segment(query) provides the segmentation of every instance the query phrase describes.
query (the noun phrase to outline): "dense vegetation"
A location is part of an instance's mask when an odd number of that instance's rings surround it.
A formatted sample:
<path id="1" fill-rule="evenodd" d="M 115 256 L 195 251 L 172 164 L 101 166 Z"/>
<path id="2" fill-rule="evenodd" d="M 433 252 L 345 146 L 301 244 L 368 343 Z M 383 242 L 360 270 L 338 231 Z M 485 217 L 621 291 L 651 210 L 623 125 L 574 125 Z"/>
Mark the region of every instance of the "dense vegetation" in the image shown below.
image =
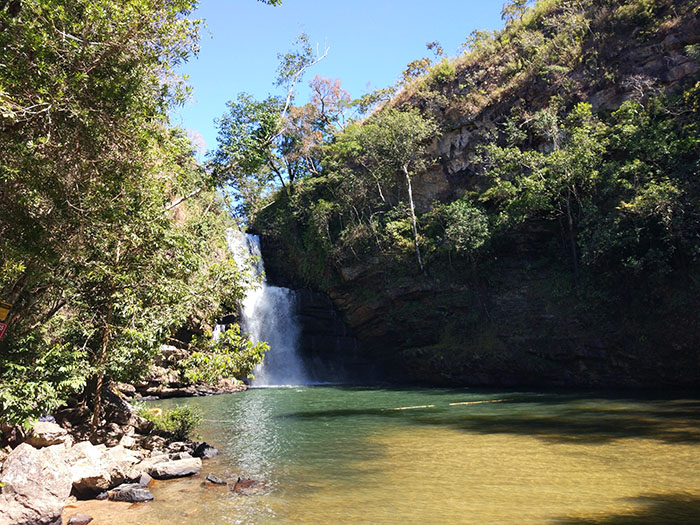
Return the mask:
<path id="1" fill-rule="evenodd" d="M 0 299 L 13 304 L 6 336 L 0 344 L 0 421 L 16 424 L 49 412 L 71 396 L 93 396 L 94 425 L 99 424 L 101 387 L 109 381 L 133 381 L 147 373 L 153 354 L 177 328 L 185 327 L 200 333 L 210 331 L 217 316 L 236 305 L 250 279 L 236 267 L 226 248 L 224 230 L 231 225 L 226 203 L 216 191 L 217 180 L 196 162 L 194 148 L 183 132 L 169 124 L 168 111 L 186 99 L 187 87 L 173 69 L 197 52 L 199 21 L 189 18 L 196 0 L 80 0 L 67 2 L 50 0 L 0 1 L 0 188 Z M 232 332 L 223 344 L 204 343 L 187 368 L 193 380 L 214 378 L 211 363 L 220 363 L 219 375 L 244 375 L 261 360 L 263 347 L 254 347 L 237 332 Z M 196 365 L 201 363 L 209 367 L 201 373 Z M 229 357 L 244 351 L 235 363 Z"/>
<path id="2" fill-rule="evenodd" d="M 517 286 L 543 301 L 512 328 L 523 340 L 543 326 L 538 321 L 562 312 L 576 322 L 550 325 L 551 332 L 575 328 L 588 337 L 622 315 L 630 326 L 618 336 L 617 348 L 651 348 L 659 341 L 650 335 L 657 325 L 667 326 L 679 368 L 694 358 L 686 350 L 697 343 L 700 240 L 700 101 L 698 23 L 700 8 L 695 0 L 571 0 L 509 1 L 503 8 L 505 27 L 496 33 L 472 32 L 463 55 L 449 60 L 437 41 L 427 44 L 435 56 L 410 62 L 397 84 L 353 100 L 336 79 L 313 78 L 309 103 L 297 104 L 295 89 L 305 73 L 323 58 L 302 34 L 295 49 L 280 56 L 277 84 L 285 93 L 259 101 L 240 93 L 219 121 L 219 147 L 205 167 L 198 163 L 188 137 L 169 123 L 167 112 L 185 100 L 188 89 L 174 69 L 197 51 L 199 21 L 189 18 L 196 0 L 24 0 L 0 0 L 0 301 L 12 303 L 7 335 L 0 343 L 0 422 L 21 423 L 49 412 L 74 395 L 91 404 L 98 425 L 102 386 L 110 381 L 133 381 L 143 376 L 158 348 L 180 328 L 198 334 L 180 372 L 188 382 L 215 381 L 221 376 L 246 376 L 261 359 L 266 347 L 249 343 L 234 325 L 215 343 L 208 334 L 216 318 L 235 307 L 250 280 L 228 255 L 223 231 L 232 224 L 229 209 L 279 250 L 270 265 L 294 283 L 333 293 L 363 317 L 368 305 L 388 304 L 405 289 L 423 296 L 383 315 L 382 322 L 397 328 L 374 346 L 391 343 L 400 359 L 434 360 L 441 372 L 449 373 L 455 356 L 470 344 L 470 356 L 502 366 L 509 358 L 501 332 L 512 319 L 512 292 Z M 535 293 L 517 279 L 537 273 Z M 235 198 L 231 203 L 216 190 L 224 185 Z M 673 56 L 652 53 L 671 46 Z"/>
<path id="3" fill-rule="evenodd" d="M 422 286 L 439 290 L 447 284 L 471 285 L 484 316 L 452 321 L 462 333 L 449 348 L 464 347 L 464 333 L 477 331 L 492 321 L 489 303 L 510 263 L 548 268 L 547 301 L 555 310 L 563 297 L 575 297 L 582 320 L 592 325 L 623 310 L 633 319 L 635 343 L 643 347 L 649 318 L 662 319 L 675 310 L 691 309 L 698 294 L 700 243 L 700 86 L 697 73 L 687 75 L 683 84 L 669 82 L 663 65 L 621 64 L 620 49 L 657 45 L 675 28 L 695 28 L 700 12 L 697 2 L 672 2 L 665 0 L 542 0 L 528 10 L 526 1 L 509 2 L 504 8 L 505 29 L 494 33 L 474 32 L 468 41 L 466 54 L 452 61 L 444 58 L 438 43 L 429 43 L 439 61 L 426 58 L 410 63 L 399 85 L 356 101 L 357 107 L 381 103 L 367 119 L 341 127 L 311 150 L 315 170 L 296 182 L 293 192 L 277 192 L 254 216 L 254 225 L 282 255 L 279 270 L 297 284 L 344 295 L 346 307 L 354 309 L 383 302 L 382 289 Z M 460 169 L 450 170 L 449 159 L 440 158 L 440 137 L 469 130 Z M 452 308 L 429 297 L 416 302 L 394 321 L 433 315 L 436 308 Z M 416 142 L 408 146 L 415 164 L 407 170 L 401 135 L 409 117 Z M 686 45 L 673 55 L 686 63 L 699 60 L 697 38 L 688 37 Z M 447 191 L 443 187 L 438 199 L 431 195 L 429 177 L 447 171 Z M 680 348 L 689 342 L 699 319 L 691 312 L 689 329 L 672 344 Z M 437 332 L 432 341 L 453 338 L 443 325 L 424 328 Z M 410 179 L 424 194 L 415 207 Z"/>

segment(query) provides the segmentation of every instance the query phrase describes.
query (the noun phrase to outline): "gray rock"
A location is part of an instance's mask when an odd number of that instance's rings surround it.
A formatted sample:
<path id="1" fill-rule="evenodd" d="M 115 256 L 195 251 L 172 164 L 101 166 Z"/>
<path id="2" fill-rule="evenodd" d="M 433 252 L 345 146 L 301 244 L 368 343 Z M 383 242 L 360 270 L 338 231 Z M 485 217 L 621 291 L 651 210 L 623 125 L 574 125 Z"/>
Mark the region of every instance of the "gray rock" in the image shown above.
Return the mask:
<path id="1" fill-rule="evenodd" d="M 24 442 L 13 450 L 4 463 L 0 480 L 4 485 L 0 499 L 0 525 L 27 524 L 43 525 L 61 523 L 61 517 L 65 502 L 71 492 L 71 474 L 64 459 L 65 449 L 62 445 L 37 449 Z"/>
<path id="2" fill-rule="evenodd" d="M 190 450 L 191 446 L 186 442 L 170 442 L 167 447 L 168 451 L 173 452 L 186 452 Z"/>
<path id="3" fill-rule="evenodd" d="M 186 452 L 179 452 L 175 453 L 169 454 L 169 458 L 172 460 L 190 459 L 193 457 L 190 453 Z"/>
<path id="4" fill-rule="evenodd" d="M 150 501 L 154 499 L 153 494 L 136 482 L 135 484 L 123 484 L 109 491 L 108 498 L 112 501 L 121 501 L 133 503 L 137 503 Z"/>
<path id="5" fill-rule="evenodd" d="M 202 443 L 198 443 L 193 452 L 193 456 L 205 459 L 208 459 L 217 455 L 219 451 L 215 448 L 205 442 L 200 442 Z"/>
<path id="6" fill-rule="evenodd" d="M 183 459 L 172 461 L 159 462 L 151 466 L 147 471 L 149 475 L 156 479 L 168 479 L 193 475 L 199 473 L 202 469 L 201 458 L 192 458 L 190 459 Z"/>
<path id="7" fill-rule="evenodd" d="M 223 480 L 212 474 L 208 474 L 205 478 L 207 482 L 218 485 L 227 485 L 228 483 L 224 480 Z"/>
<path id="8" fill-rule="evenodd" d="M 143 487 L 147 487 L 151 482 L 153 479 L 150 475 L 146 473 L 142 473 L 138 481 L 139 485 Z"/>
<path id="9" fill-rule="evenodd" d="M 93 521 L 93 519 L 91 516 L 84 514 L 76 514 L 68 520 L 68 525 L 86 525 Z"/>
<path id="10" fill-rule="evenodd" d="M 44 421 L 40 421 L 35 424 L 31 433 L 26 440 L 26 443 L 36 448 L 40 448 L 54 445 L 63 444 L 72 445 L 72 439 L 65 429 L 54 422 Z"/>
<path id="11" fill-rule="evenodd" d="M 150 421 L 138 415 L 133 414 L 131 417 L 129 423 L 134 428 L 137 433 L 144 435 L 148 435 L 153 430 L 154 424 Z"/>

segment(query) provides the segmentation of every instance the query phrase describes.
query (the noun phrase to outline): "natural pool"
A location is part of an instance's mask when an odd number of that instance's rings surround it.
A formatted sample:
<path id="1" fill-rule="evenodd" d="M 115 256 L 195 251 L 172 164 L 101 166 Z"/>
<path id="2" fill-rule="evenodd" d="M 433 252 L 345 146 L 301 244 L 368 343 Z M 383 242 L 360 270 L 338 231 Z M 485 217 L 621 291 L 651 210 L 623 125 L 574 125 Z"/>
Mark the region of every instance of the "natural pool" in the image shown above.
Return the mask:
<path id="1" fill-rule="evenodd" d="M 654 523 L 700 523 L 700 399 L 693 397 L 643 397 L 463 390 L 344 387 L 294 387 L 253 390 L 233 395 L 159 402 L 160 407 L 183 403 L 200 406 L 205 418 L 201 437 L 222 449 L 219 457 L 204 463 L 204 472 L 230 478 L 234 472 L 270 483 L 268 493 L 250 496 L 232 494 L 224 487 L 201 487 L 203 477 L 157 483 L 152 489 L 157 500 L 148 504 L 133 505 L 104 502 L 80 502 L 77 509 L 92 515 L 98 525 L 116 524 L 345 523 L 601 524 Z"/>

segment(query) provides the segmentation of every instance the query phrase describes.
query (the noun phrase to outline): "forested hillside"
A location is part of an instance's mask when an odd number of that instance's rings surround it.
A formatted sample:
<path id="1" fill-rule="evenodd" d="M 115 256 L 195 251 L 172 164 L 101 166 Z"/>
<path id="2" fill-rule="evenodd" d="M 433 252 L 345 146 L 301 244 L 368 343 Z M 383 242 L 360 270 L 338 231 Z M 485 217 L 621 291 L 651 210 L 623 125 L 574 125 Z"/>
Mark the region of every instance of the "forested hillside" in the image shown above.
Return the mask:
<path id="1" fill-rule="evenodd" d="M 495 33 L 474 32 L 466 43 L 467 53 L 454 59 L 444 58 L 438 42 L 427 45 L 437 57 L 411 62 L 399 84 L 354 102 L 370 116 L 345 123 L 340 110 L 351 103 L 338 90 L 316 99 L 297 114 L 316 114 L 315 126 L 289 128 L 285 147 L 264 153 L 279 162 L 277 173 L 298 174 L 265 201 L 247 203 L 252 229 L 263 234 L 263 250 L 270 276 L 281 282 L 328 292 L 372 359 L 400 377 L 437 383 L 644 386 L 697 384 L 700 353 L 700 75 L 700 7 L 695 0 L 541 0 L 531 7 L 517 0 L 503 7 L 504 29 Z"/>

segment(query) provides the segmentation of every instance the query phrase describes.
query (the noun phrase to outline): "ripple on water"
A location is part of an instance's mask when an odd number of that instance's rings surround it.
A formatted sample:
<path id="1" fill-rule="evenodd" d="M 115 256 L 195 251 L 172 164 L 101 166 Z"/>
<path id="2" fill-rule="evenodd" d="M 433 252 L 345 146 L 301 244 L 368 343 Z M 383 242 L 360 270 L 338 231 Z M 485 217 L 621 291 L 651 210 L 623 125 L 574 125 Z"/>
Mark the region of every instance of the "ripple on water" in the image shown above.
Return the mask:
<path id="1" fill-rule="evenodd" d="M 155 502 L 133 505 L 104 502 L 82 502 L 65 514 L 88 512 L 102 525 L 129 523 L 153 525 L 244 523 L 495 523 L 539 524 L 700 523 L 700 401 L 693 399 L 626 399 L 595 396 L 423 389 L 416 390 L 319 387 L 253 390 L 238 394 L 185 401 L 200 406 L 207 420 L 203 438 L 222 447 L 222 454 L 204 464 L 204 472 L 230 479 L 237 474 L 270 482 L 271 491 L 262 495 L 243 496 L 230 493 L 226 488 L 201 486 L 202 477 L 159 483 L 153 487 Z"/>

